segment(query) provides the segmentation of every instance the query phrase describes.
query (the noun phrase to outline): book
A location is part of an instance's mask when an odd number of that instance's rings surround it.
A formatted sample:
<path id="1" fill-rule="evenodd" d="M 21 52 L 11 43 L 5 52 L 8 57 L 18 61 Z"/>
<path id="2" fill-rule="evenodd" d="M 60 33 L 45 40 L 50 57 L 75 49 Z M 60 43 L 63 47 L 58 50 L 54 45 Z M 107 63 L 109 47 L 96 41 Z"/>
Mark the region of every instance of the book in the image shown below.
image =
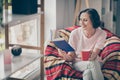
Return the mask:
<path id="1" fill-rule="evenodd" d="M 63 39 L 56 39 L 54 40 L 53 41 L 53 42 L 57 48 L 58 48 L 66 52 L 71 52 L 75 51 L 68 43 L 68 42 Z"/>

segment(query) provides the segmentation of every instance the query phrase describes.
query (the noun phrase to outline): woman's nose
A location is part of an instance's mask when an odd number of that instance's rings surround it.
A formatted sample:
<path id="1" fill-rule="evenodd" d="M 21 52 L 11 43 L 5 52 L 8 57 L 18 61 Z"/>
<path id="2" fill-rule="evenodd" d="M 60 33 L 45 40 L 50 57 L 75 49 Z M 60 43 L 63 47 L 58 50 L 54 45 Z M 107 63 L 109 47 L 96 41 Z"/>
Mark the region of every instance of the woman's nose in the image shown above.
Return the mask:
<path id="1" fill-rule="evenodd" d="M 85 24 L 84 23 L 82 20 L 78 22 L 81 24 Z"/>

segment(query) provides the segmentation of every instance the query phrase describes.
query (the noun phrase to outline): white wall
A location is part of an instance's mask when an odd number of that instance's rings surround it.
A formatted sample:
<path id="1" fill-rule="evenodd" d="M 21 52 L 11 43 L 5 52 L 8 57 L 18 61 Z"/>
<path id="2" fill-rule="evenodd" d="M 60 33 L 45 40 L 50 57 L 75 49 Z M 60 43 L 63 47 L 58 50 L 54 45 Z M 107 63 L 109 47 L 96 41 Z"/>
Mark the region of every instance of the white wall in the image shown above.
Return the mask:
<path id="1" fill-rule="evenodd" d="M 56 10 L 57 8 L 56 13 L 57 17 L 56 15 L 57 24 L 57 28 L 62 28 L 70 26 L 72 26 L 73 22 L 74 15 L 74 11 L 75 5 L 74 4 L 74 0 L 57 0 L 56 6 L 57 4 L 56 8 L 57 6 Z"/>
<path id="2" fill-rule="evenodd" d="M 101 12 L 102 4 L 102 0 L 88 0 L 89 4 L 90 9 L 91 8 L 95 8 L 98 12 L 101 17 Z M 81 9 L 83 9 L 87 8 L 86 5 L 85 0 L 82 0 L 81 3 Z"/>
<path id="3" fill-rule="evenodd" d="M 63 28 L 64 27 L 71 26 L 73 21 L 73 16 L 74 18 L 73 14 L 74 16 L 74 0 L 51 0 L 53 1 L 49 0 L 45 0 L 45 42 L 49 41 L 50 39 L 50 34 L 51 36 L 50 31 L 52 29 Z"/>
<path id="4" fill-rule="evenodd" d="M 51 0 L 53 1 L 49 0 L 45 0 L 45 41 L 48 41 L 50 38 L 50 29 L 56 29 L 56 0 Z"/>

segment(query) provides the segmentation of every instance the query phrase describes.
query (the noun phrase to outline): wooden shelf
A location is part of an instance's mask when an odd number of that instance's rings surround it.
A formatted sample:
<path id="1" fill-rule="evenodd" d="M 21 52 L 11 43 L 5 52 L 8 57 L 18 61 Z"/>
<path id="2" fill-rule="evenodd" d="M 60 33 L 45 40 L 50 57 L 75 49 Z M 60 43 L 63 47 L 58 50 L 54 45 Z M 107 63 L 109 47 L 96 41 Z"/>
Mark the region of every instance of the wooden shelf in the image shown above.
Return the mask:
<path id="1" fill-rule="evenodd" d="M 41 16 L 41 13 L 32 14 L 28 15 L 26 15 L 20 14 L 22 15 L 18 14 L 9 14 L 7 10 L 4 10 L 4 14 L 5 12 L 3 20 L 3 25 L 7 25 L 7 23 L 10 27 L 11 26 L 22 23 L 26 21 L 30 20 L 34 18 L 40 18 L 40 19 L 42 18 L 37 16 Z"/>
<path id="2" fill-rule="evenodd" d="M 41 18 L 41 14 L 39 13 L 36 14 L 28 15 L 6 15 L 6 18 L 4 18 L 3 23 L 3 24 L 5 28 L 5 36 L 6 40 L 5 38 L 6 42 L 5 40 L 6 44 L 6 49 L 10 47 L 9 46 L 19 45 L 23 48 L 34 49 L 41 50 L 42 48 L 41 49 L 42 45 L 41 47 L 42 43 L 41 42 L 38 43 L 41 43 L 39 46 L 34 46 L 21 44 L 17 43 L 18 44 L 12 43 L 12 44 L 8 41 L 10 41 L 9 38 L 9 28 L 14 27 L 16 27 L 16 25 L 22 24 L 26 22 L 28 22 L 35 19 L 37 20 L 37 24 L 36 28 L 40 30 L 35 30 L 39 32 L 40 32 L 39 35 L 40 36 L 41 33 L 42 35 L 44 34 L 42 33 L 41 32 L 42 27 L 43 29 L 44 27 L 43 28 L 39 23 L 39 22 Z M 43 36 L 42 36 L 42 37 L 39 38 L 41 39 L 45 37 Z M 34 26 L 33 27 L 34 29 Z M 39 27 L 41 28 L 38 28 Z"/>
<path id="3" fill-rule="evenodd" d="M 40 50 L 40 55 L 41 53 L 44 54 L 44 0 L 41 0 L 40 3 L 42 4 L 38 4 L 38 8 L 40 8 L 40 13 L 33 14 L 29 15 L 16 15 L 8 14 L 7 10 L 9 5 L 10 5 L 12 4 L 8 4 L 7 0 L 5 0 L 5 7 L 6 11 L 5 9 L 5 14 L 3 22 L 3 26 L 5 27 L 5 48 L 7 49 L 11 46 L 15 45 L 19 45 L 23 48 L 31 49 L 34 50 L 32 49 L 36 50 Z M 39 18 L 40 20 L 39 24 L 40 22 L 40 31 L 39 29 L 40 33 L 40 42 L 39 46 L 24 45 L 22 44 L 13 44 L 15 43 L 11 44 L 9 42 L 9 28 L 12 26 L 16 25 L 20 23 L 22 23 L 26 21 L 30 21 L 28 20 L 32 19 L 35 18 Z M 44 80 L 44 62 L 43 64 L 44 57 L 42 57 L 40 61 L 42 62 L 40 62 L 41 68 L 41 72 L 40 70 L 41 75 L 40 80 Z M 38 17 L 39 16 L 41 17 Z"/>

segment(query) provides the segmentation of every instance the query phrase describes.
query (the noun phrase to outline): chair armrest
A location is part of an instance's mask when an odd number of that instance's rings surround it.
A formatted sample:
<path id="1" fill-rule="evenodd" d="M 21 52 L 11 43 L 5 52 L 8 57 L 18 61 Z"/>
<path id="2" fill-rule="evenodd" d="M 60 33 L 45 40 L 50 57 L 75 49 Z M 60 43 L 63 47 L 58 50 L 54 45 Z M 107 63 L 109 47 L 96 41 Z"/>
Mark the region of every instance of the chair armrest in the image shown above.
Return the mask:
<path id="1" fill-rule="evenodd" d="M 102 58 L 104 63 L 102 67 L 102 71 L 105 78 L 105 80 L 116 80 L 120 78 L 119 74 L 120 70 L 119 68 L 120 62 L 120 39 L 116 36 L 112 36 L 110 37 L 106 40 L 106 41 L 105 45 L 100 55 Z"/>
<path id="2" fill-rule="evenodd" d="M 53 42 L 51 40 L 46 47 L 45 50 L 44 55 L 47 56 L 54 56 L 58 57 L 59 56 L 58 51 Z"/>

